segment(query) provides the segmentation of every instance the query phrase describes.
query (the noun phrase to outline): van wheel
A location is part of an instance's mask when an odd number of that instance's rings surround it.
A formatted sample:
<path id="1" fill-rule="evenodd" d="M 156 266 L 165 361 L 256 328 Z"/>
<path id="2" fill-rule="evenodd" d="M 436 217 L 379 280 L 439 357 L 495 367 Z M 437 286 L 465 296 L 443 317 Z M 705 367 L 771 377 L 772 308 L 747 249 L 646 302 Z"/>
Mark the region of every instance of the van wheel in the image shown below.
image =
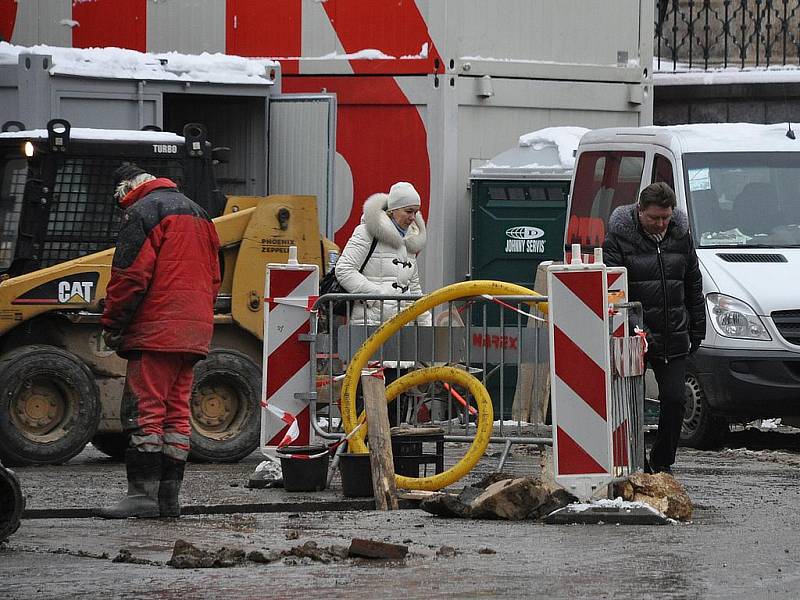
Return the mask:
<path id="1" fill-rule="evenodd" d="M 211 350 L 206 358 L 196 364 L 194 371 L 195 379 L 191 402 L 191 417 L 192 429 L 190 459 L 202 462 L 235 462 L 250 454 L 258 447 L 260 436 L 260 412 L 261 372 L 258 366 L 241 352 L 228 349 Z"/>
<path id="2" fill-rule="evenodd" d="M 62 349 L 47 345 L 30 345 L 14 350 L 0 357 L 0 460 L 9 465 L 42 465 L 63 463 L 80 453 L 97 430 L 101 416 L 99 394 L 91 371 L 78 357 Z"/>
<path id="3" fill-rule="evenodd" d="M 713 413 L 708 405 L 705 394 L 696 376 L 691 373 L 687 373 L 685 382 L 686 392 L 686 404 L 680 439 L 682 445 L 700 449 L 712 449 L 720 447 L 729 429 L 727 421 L 723 418 Z"/>
<path id="4" fill-rule="evenodd" d="M 124 458 L 124 454 L 129 444 L 129 440 L 126 434 L 120 432 L 118 433 L 99 433 L 94 436 L 91 441 L 93 446 L 98 450 L 113 459 L 120 460 Z"/>

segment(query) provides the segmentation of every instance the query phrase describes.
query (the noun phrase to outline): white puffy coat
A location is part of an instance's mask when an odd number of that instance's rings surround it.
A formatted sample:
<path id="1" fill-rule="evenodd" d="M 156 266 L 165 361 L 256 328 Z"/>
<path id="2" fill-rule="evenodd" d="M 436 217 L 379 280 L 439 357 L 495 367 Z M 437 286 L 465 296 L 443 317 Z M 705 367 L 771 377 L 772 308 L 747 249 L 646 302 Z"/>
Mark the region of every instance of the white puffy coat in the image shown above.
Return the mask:
<path id="1" fill-rule="evenodd" d="M 422 295 L 416 257 L 426 243 L 426 228 L 420 213 L 416 214 L 415 222 L 410 225 L 405 236 L 401 235 L 387 213 L 388 195 L 381 193 L 370 196 L 365 203 L 361 223 L 356 228 L 344 248 L 335 266 L 336 277 L 344 289 L 354 294 L 387 295 Z M 384 301 L 382 316 L 380 300 L 363 303 L 354 303 L 350 319 L 353 324 L 363 324 L 365 320 L 369 324 L 379 324 L 397 314 L 397 302 Z M 361 273 L 359 270 L 369 252 L 374 237 L 378 242 L 373 253 Z M 422 325 L 431 325 L 430 314 L 425 313 L 416 320 Z M 402 303 L 400 308 L 405 308 L 409 303 Z"/>

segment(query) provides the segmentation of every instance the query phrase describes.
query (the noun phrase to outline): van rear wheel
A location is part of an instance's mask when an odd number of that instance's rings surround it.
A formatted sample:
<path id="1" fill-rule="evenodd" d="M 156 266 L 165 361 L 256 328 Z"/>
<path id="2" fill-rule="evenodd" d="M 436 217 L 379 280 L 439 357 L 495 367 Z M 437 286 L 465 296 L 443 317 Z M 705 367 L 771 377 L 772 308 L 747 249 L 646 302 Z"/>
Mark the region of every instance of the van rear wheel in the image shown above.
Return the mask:
<path id="1" fill-rule="evenodd" d="M 707 401 L 706 396 L 695 373 L 687 372 L 685 383 L 686 391 L 686 404 L 680 439 L 682 445 L 699 449 L 712 449 L 720 447 L 729 429 L 727 421 L 723 418 L 713 413 Z"/>

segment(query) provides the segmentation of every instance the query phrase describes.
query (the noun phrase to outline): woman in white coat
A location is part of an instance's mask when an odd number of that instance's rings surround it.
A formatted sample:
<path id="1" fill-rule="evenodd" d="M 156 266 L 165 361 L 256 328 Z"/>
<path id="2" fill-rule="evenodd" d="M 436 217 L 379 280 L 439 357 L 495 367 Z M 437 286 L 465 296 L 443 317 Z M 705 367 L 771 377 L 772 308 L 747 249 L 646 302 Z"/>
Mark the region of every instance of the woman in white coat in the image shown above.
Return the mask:
<path id="1" fill-rule="evenodd" d="M 410 183 L 398 182 L 391 187 L 389 194 L 380 193 L 370 196 L 365 203 L 362 219 L 344 248 L 335 268 L 337 279 L 346 292 L 379 296 L 422 295 L 422 290 L 417 265 L 417 255 L 424 247 L 426 240 L 425 224 L 420 212 L 420 195 Z M 376 300 L 354 303 L 351 314 L 351 324 L 379 325 L 393 316 L 409 303 L 388 300 L 383 302 Z M 411 360 L 384 361 L 386 385 L 415 365 Z M 399 402 L 394 402 L 389 412 L 390 424 L 395 425 L 403 421 L 408 407 L 402 396 Z M 419 325 L 431 325 L 430 312 L 416 318 Z M 373 253 L 369 255 L 373 240 L 377 240 Z"/>
<path id="2" fill-rule="evenodd" d="M 420 196 L 411 183 L 397 182 L 391 188 L 389 194 L 380 193 L 370 196 L 365 203 L 361 222 L 345 246 L 335 266 L 337 280 L 348 293 L 380 296 L 421 295 L 422 291 L 417 265 L 417 256 L 424 247 L 426 240 L 426 230 L 424 221 L 420 213 Z M 398 313 L 398 302 L 372 300 L 364 303 L 358 302 L 352 307 L 351 320 L 352 324 L 364 324 L 377 325 Z M 431 315 L 426 312 L 416 320 L 421 325 L 431 325 Z M 378 243 L 368 261 L 364 264 L 374 239 Z"/>

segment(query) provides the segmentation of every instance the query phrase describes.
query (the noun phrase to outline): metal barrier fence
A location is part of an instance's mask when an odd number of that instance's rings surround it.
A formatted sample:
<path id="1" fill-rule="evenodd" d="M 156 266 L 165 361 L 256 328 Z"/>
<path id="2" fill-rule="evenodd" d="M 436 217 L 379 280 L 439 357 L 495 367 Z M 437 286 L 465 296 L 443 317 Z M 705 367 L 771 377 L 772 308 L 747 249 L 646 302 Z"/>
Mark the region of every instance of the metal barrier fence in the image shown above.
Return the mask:
<path id="1" fill-rule="evenodd" d="M 370 360 L 371 367 L 383 368 L 388 381 L 394 380 L 409 369 L 435 365 L 460 366 L 474 374 L 490 392 L 493 400 L 496 427 L 490 442 L 505 444 L 497 469 L 502 469 L 512 443 L 551 444 L 550 428 L 544 425 L 546 409 L 546 388 L 534 398 L 534 371 L 547 378 L 548 346 L 544 315 L 534 307 L 548 298 L 540 296 L 498 296 L 468 298 L 437 307 L 430 315 L 431 325 L 421 325 L 422 317 L 397 332 Z M 341 437 L 338 418 L 339 385 L 351 357 L 378 326 L 360 322 L 354 324 L 350 314 L 355 303 L 367 304 L 378 311 L 382 322 L 420 296 L 382 296 L 346 294 L 320 296 L 311 313 L 311 356 L 317 366 L 313 382 L 316 392 L 311 408 L 312 425 L 319 436 L 330 438 Z M 474 410 L 471 406 L 469 394 L 450 385 L 438 383 L 409 391 L 390 407 L 390 419 L 394 424 L 407 423 L 411 425 L 433 424 L 443 428 L 446 441 L 471 442 L 474 436 Z M 532 423 L 512 416 L 513 410 L 527 415 L 534 411 L 538 418 Z M 345 315 L 335 315 L 335 306 L 340 313 L 344 300 Z"/>
<path id="2" fill-rule="evenodd" d="M 609 322 L 609 338 L 611 346 L 611 410 L 613 430 L 612 439 L 614 477 L 621 477 L 644 468 L 644 407 L 645 343 L 644 338 L 638 335 L 615 335 L 613 320 Z M 640 302 L 612 304 L 611 309 L 620 315 L 623 321 L 629 324 L 637 324 L 642 322 L 642 310 Z"/>
<path id="3" fill-rule="evenodd" d="M 656 11 L 654 49 L 658 69 L 669 68 L 669 62 L 673 70 L 686 67 L 704 69 L 735 66 L 741 67 L 769 67 L 773 65 L 797 65 L 800 60 L 800 0 L 656 0 Z"/>

